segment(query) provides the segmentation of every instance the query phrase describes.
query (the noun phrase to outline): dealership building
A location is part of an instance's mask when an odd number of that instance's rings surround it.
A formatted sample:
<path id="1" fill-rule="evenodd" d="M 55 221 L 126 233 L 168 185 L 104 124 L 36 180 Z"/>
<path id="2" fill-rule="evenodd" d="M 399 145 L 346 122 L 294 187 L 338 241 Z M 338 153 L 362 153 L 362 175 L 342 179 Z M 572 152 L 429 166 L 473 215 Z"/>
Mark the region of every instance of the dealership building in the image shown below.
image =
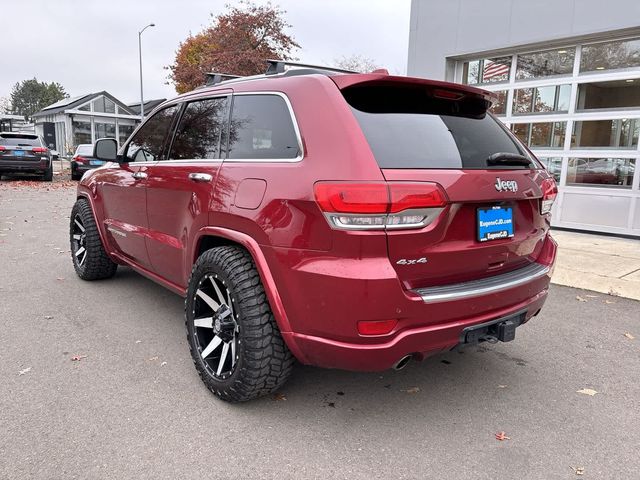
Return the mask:
<path id="1" fill-rule="evenodd" d="M 640 237 L 640 141 L 640 0 L 482 0 L 412 0 L 408 65 L 408 75 L 459 82 L 491 90 L 498 97 L 491 109 L 547 166 L 558 182 L 559 194 L 554 207 L 553 226 Z"/>

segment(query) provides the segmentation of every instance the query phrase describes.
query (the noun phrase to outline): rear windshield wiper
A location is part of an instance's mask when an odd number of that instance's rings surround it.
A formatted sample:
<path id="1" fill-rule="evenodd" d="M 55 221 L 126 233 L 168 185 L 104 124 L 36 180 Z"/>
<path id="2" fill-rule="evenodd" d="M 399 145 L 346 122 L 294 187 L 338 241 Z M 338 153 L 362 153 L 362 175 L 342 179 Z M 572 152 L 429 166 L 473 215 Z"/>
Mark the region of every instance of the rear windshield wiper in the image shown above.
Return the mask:
<path id="1" fill-rule="evenodd" d="M 531 159 L 522 155 L 514 153 L 506 152 L 497 152 L 488 157 L 486 161 L 488 166 L 493 166 L 497 165 L 506 166 L 517 166 L 530 167 L 534 165 Z"/>

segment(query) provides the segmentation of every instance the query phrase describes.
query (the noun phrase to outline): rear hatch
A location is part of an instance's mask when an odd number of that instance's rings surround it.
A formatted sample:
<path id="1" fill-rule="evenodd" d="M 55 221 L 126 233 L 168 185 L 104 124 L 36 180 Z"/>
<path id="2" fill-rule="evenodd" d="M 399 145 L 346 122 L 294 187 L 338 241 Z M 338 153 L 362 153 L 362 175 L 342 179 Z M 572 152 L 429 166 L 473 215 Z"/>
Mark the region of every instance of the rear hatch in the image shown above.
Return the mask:
<path id="1" fill-rule="evenodd" d="M 427 287 L 469 281 L 523 268 L 535 261 L 540 253 L 548 227 L 548 215 L 541 214 L 541 199 L 550 177 L 541 165 L 498 120 L 486 113 L 492 99 L 487 92 L 453 84 L 398 77 L 381 77 L 359 81 L 351 75 L 335 79 L 359 123 L 374 156 L 387 182 L 436 182 L 446 192 L 447 202 L 442 210 L 435 210 L 437 215 L 418 228 L 392 229 L 387 226 L 388 255 L 405 288 Z"/>
<path id="2" fill-rule="evenodd" d="M 31 134 L 19 134 L 6 132 L 0 134 L 0 161 L 39 161 L 42 157 L 47 155 L 48 150 L 42 145 L 38 136 Z"/>

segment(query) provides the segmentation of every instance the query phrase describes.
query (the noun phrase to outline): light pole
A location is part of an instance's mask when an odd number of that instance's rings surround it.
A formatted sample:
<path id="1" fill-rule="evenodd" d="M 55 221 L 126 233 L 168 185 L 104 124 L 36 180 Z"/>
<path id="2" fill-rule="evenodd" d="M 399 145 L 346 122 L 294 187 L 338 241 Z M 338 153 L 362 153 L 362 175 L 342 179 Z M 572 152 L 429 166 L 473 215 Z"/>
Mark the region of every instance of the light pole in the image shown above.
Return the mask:
<path id="1" fill-rule="evenodd" d="M 142 62 L 141 38 L 141 34 L 149 27 L 153 27 L 156 25 L 153 23 L 151 23 L 146 26 L 140 31 L 138 32 L 139 40 L 139 60 L 140 82 L 140 97 L 141 101 L 140 105 L 141 119 L 145 118 L 144 117 L 144 110 L 143 89 L 143 85 Z"/>

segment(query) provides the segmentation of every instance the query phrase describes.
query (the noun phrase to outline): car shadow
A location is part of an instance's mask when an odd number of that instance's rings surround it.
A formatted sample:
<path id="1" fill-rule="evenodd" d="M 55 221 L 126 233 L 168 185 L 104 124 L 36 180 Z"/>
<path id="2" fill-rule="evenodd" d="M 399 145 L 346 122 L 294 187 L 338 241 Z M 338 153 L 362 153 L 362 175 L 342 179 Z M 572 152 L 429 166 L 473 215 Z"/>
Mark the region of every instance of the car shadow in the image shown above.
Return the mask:
<path id="1" fill-rule="evenodd" d="M 481 344 L 438 354 L 421 361 L 412 361 L 401 371 L 390 370 L 379 372 L 356 372 L 320 368 L 297 364 L 290 378 L 277 393 L 242 404 L 223 404 L 201 384 L 202 395 L 210 395 L 209 405 L 229 407 L 231 412 L 238 408 L 242 409 L 243 414 L 254 415 L 274 414 L 281 420 L 279 412 L 284 408 L 295 408 L 298 415 L 305 415 L 311 418 L 328 414 L 367 418 L 371 415 L 391 415 L 399 408 L 415 409 L 433 412 L 450 408 L 465 409 L 472 401 L 484 406 L 492 397 L 502 394 L 505 388 L 514 389 L 527 381 L 525 373 L 530 362 L 525 355 L 511 353 L 521 351 L 516 344 Z M 183 299 L 129 268 L 118 268 L 115 285 L 127 291 L 145 290 L 145 301 L 162 305 L 165 313 L 162 317 L 156 317 L 154 321 L 170 320 L 170 330 L 176 332 L 182 329 Z M 193 369 L 193 381 L 200 383 L 197 373 Z M 178 343 L 187 342 L 183 335 L 178 335 Z M 189 355 L 185 344 L 184 355 Z"/>

